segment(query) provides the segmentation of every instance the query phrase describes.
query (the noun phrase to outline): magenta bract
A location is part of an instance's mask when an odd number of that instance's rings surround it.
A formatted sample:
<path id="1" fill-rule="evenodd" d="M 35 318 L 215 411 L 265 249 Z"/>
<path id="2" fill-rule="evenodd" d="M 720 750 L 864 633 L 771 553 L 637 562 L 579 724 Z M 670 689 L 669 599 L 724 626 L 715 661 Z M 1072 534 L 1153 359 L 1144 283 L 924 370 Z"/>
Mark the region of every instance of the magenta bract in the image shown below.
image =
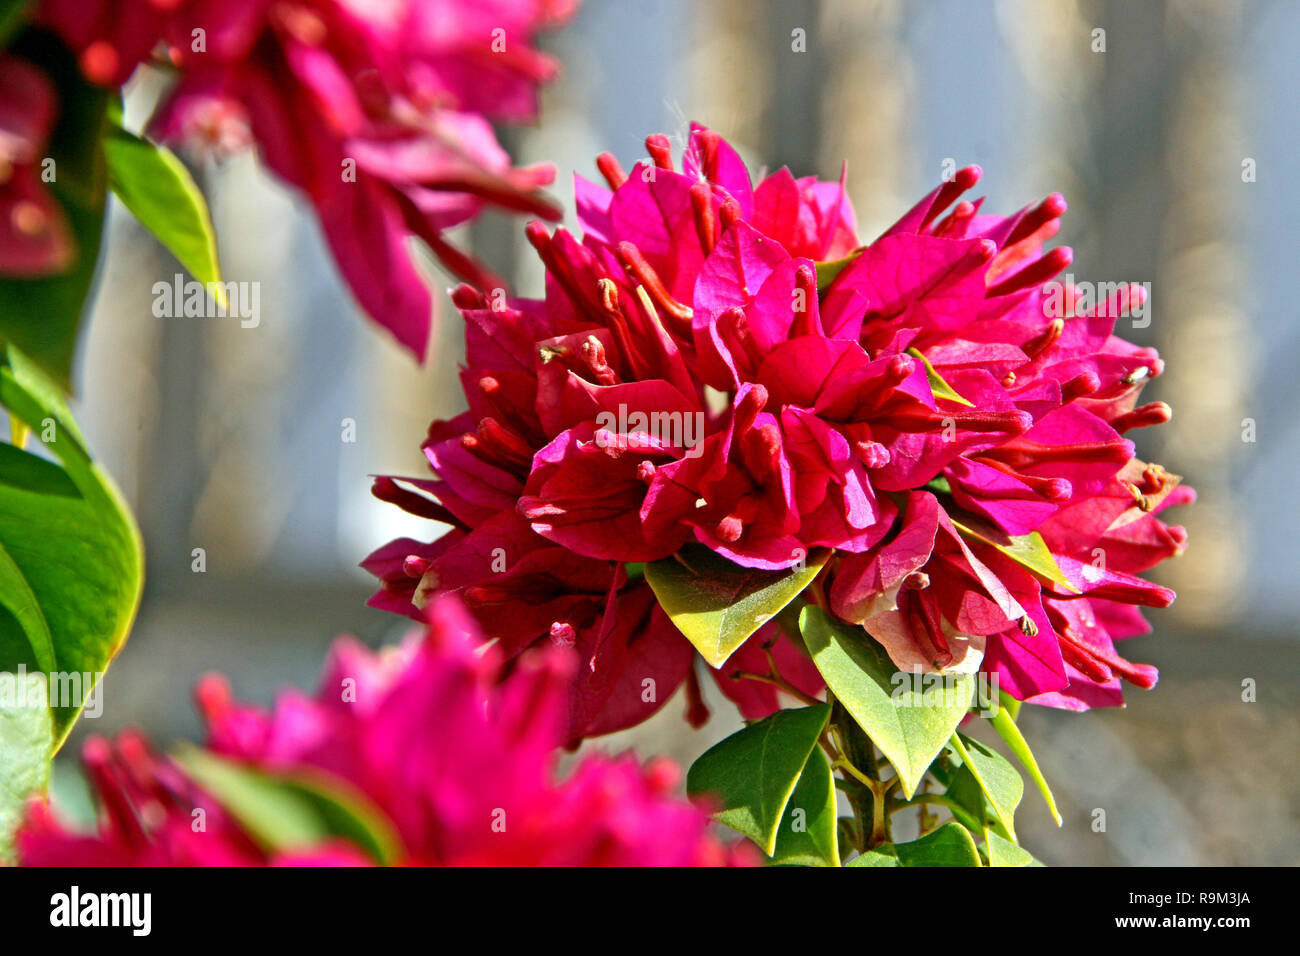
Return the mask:
<path id="1" fill-rule="evenodd" d="M 1164 403 L 1137 404 L 1142 385 L 1163 370 L 1157 354 L 1113 336 L 1116 318 L 1140 301 L 1138 287 L 1124 287 L 1109 300 L 1076 310 L 1074 289 L 1051 284 L 1071 258 L 1069 249 L 1044 249 L 1066 207 L 1058 195 L 1006 217 L 979 215 L 980 203 L 960 200 L 981 176 L 977 166 L 958 171 L 872 244 L 860 245 L 842 184 L 795 179 L 783 169 L 754 186 L 737 153 L 712 131 L 695 126 L 678 172 L 665 136 L 646 140 L 651 159 L 625 173 L 608 154 L 597 161 L 608 188 L 577 178 L 581 239 L 531 223 L 526 233 L 547 268 L 544 300 L 504 298 L 463 286 L 453 294 L 467 325 L 466 416 L 432 426 L 426 449 L 436 480 L 379 479 L 376 494 L 454 528 L 434 546 L 394 542 L 367 562 L 385 583 L 373 603 L 409 613 L 429 594 L 458 592 L 491 634 L 503 627 L 508 653 L 601 623 L 597 648 L 627 629 L 609 609 L 646 591 L 623 566 L 667 557 L 694 541 L 743 566 L 775 570 L 795 565 L 814 548 L 828 546 L 831 610 L 866 627 L 902 669 L 987 669 L 1016 697 L 1068 708 L 1118 702 L 1119 678 L 1150 687 L 1155 670 L 1123 661 L 1112 642 L 1144 629 L 1133 605 L 1166 606 L 1174 595 L 1134 576 L 1182 549 L 1186 536 L 1155 515 L 1193 497 L 1172 475 L 1137 460 L 1125 432 L 1169 419 Z M 672 647 L 681 638 L 654 607 L 630 642 L 664 669 L 641 672 L 671 690 L 691 662 Z M 578 684 L 620 685 L 605 702 L 628 721 L 650 715 L 618 695 L 635 691 L 627 671 L 602 674 L 600 658 L 583 650 Z M 525 579 L 522 569 L 553 562 L 552 571 Z M 778 632 L 768 628 L 750 642 L 769 646 Z M 575 719 L 575 736 L 596 732 Z"/>
<path id="2" fill-rule="evenodd" d="M 680 781 L 676 765 L 660 759 L 642 767 L 634 758 L 588 755 L 561 781 L 556 774 L 557 747 L 565 738 L 572 659 L 555 649 L 524 654 L 503 681 L 501 653 L 479 653 L 480 634 L 454 600 L 442 597 L 431 604 L 428 631 L 381 655 L 347 638 L 337 642 L 315 697 L 285 691 L 270 712 L 234 702 L 223 679 L 207 678 L 197 693 L 209 730 L 210 752 L 271 774 L 302 775 L 359 793 L 391 823 L 400 846 L 398 863 L 418 865 L 702 865 L 749 861 L 749 855 L 726 848 L 709 835 L 706 813 L 670 794 Z M 268 851 L 171 761 L 153 752 L 142 737 L 128 732 L 113 745 L 99 737 L 86 744 L 84 760 L 103 812 L 96 835 L 78 835 L 63 828 L 43 801 L 33 804 L 17 840 L 21 860 L 28 865 L 347 865 L 371 862 L 358 847 L 341 839 L 290 850 Z M 195 807 L 204 809 L 204 827 L 192 827 Z"/>

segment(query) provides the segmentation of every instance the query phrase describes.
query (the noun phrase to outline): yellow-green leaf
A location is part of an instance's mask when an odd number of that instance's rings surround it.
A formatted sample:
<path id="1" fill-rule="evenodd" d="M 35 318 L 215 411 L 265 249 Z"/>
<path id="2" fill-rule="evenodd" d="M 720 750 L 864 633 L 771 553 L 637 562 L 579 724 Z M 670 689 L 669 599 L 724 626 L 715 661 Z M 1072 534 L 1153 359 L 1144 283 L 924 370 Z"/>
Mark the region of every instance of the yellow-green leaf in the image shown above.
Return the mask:
<path id="1" fill-rule="evenodd" d="M 982 542 L 993 547 L 1040 578 L 1050 583 L 1059 585 L 1078 594 L 1078 589 L 1071 584 L 1060 569 L 1041 535 L 1037 532 L 1011 537 L 977 516 L 964 513 L 959 517 L 953 517 L 953 523 L 959 532 L 969 539 Z"/>
<path id="2" fill-rule="evenodd" d="M 50 682 L 56 747 L 62 743 L 97 682 L 126 639 L 139 602 L 143 580 L 143 550 L 135 524 L 113 482 L 90 457 L 57 387 L 11 345 L 0 347 L 0 403 L 31 429 L 31 441 L 40 441 L 58 462 L 11 445 L 0 444 L 0 670 L 16 671 L 19 666 L 44 673 Z"/>
<path id="3" fill-rule="evenodd" d="M 946 399 L 973 408 L 975 404 L 967 400 L 947 383 L 923 354 L 915 348 L 907 348 L 906 353 L 922 362 L 933 394 L 936 399 Z"/>
<path id="4" fill-rule="evenodd" d="M 990 867 L 1020 867 L 1040 865 L 1032 855 L 1018 845 L 1007 840 L 992 831 L 986 831 L 985 847 Z"/>
<path id="5" fill-rule="evenodd" d="M 1058 827 L 1062 825 L 1062 819 L 1058 810 L 1050 787 L 1042 773 L 1030 748 L 1015 722 L 1011 708 L 1005 702 L 989 720 L 995 729 L 1035 783 L 1048 807 L 1050 812 Z"/>
<path id="6" fill-rule="evenodd" d="M 200 283 L 220 283 L 221 279 L 214 231 L 204 197 L 183 163 L 167 148 L 149 142 L 113 123 L 104 141 L 110 185 L 113 191 L 141 224 L 153 234 Z M 222 294 L 218 285 L 214 290 L 220 303 Z"/>
<path id="7" fill-rule="evenodd" d="M 665 612 L 712 667 L 719 668 L 745 640 L 790 603 L 818 574 L 828 557 L 828 552 L 821 551 L 807 557 L 804 567 L 777 571 L 741 567 L 703 547 L 686 547 L 675 557 L 645 564 L 644 574 Z"/>
<path id="8" fill-rule="evenodd" d="M 53 729 L 50 711 L 46 703 L 45 681 L 41 674 L 20 675 L 0 672 L 0 865 L 12 862 L 13 836 L 22 819 L 27 798 L 46 790 L 53 749 Z"/>
<path id="9" fill-rule="evenodd" d="M 999 754 L 978 741 L 955 732 L 951 742 L 965 769 L 974 779 L 982 795 L 986 813 L 991 812 L 1003 835 L 1014 843 L 1017 839 L 1014 827 L 1014 814 L 1023 796 L 1023 782 L 1012 766 Z"/>
<path id="10" fill-rule="evenodd" d="M 910 798 L 936 756 L 942 751 L 970 706 L 975 684 L 975 675 L 912 675 L 899 672 L 883 649 L 862 629 L 834 620 L 820 607 L 808 606 L 802 612 L 800 624 L 803 638 L 818 670 L 837 699 L 890 762 L 898 774 L 905 797 Z"/>

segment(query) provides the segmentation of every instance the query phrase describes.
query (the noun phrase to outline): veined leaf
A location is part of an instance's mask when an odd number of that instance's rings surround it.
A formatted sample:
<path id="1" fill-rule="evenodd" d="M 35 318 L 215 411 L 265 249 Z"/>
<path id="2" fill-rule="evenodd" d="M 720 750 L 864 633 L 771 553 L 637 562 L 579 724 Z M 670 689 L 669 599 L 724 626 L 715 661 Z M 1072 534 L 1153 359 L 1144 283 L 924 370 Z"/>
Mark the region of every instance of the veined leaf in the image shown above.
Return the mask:
<path id="1" fill-rule="evenodd" d="M 830 712 L 828 705 L 782 710 L 746 727 L 715 745 L 698 758 L 687 773 L 687 794 L 694 799 L 711 805 L 716 819 L 752 839 L 768 857 L 776 854 L 778 833 L 785 811 L 811 753 L 826 725 Z"/>
<path id="2" fill-rule="evenodd" d="M 20 666 L 44 673 L 50 682 L 56 748 L 61 745 L 91 691 L 125 641 L 140 598 L 143 573 L 142 546 L 133 520 L 111 479 L 89 458 L 78 430 L 62 400 L 60 389 L 11 345 L 0 347 L 0 402 L 31 429 L 33 441 L 40 440 L 58 459 L 58 463 L 10 445 L 0 445 L 0 670 L 14 671 Z"/>
<path id="3" fill-rule="evenodd" d="M 741 567 L 701 546 L 684 548 L 679 556 L 645 564 L 644 574 L 665 612 L 712 667 L 719 668 L 744 641 L 791 602 L 818 574 L 828 557 L 828 551 L 819 551 L 807 557 L 805 567 L 776 571 Z"/>
<path id="4" fill-rule="evenodd" d="M 985 849 L 988 856 L 988 866 L 993 867 L 1019 867 L 1041 865 L 1032 855 L 1018 845 L 1007 840 L 991 830 L 985 833 Z"/>
<path id="5" fill-rule="evenodd" d="M 845 865 L 849 867 L 899 867 L 903 865 L 900 861 L 894 845 L 885 843 L 857 856 Z"/>
<path id="6" fill-rule="evenodd" d="M 981 861 L 977 848 L 969 831 L 958 823 L 950 822 L 914 841 L 893 845 L 901 865 L 908 867 L 980 867 Z"/>
<path id="7" fill-rule="evenodd" d="M 821 608 L 805 607 L 801 617 L 801 632 L 812 659 L 832 692 L 897 771 L 906 798 L 910 798 L 936 755 L 943 749 L 970 706 L 975 684 L 975 675 L 912 675 L 899 672 L 883 649 L 862 630 L 834 621 Z"/>
<path id="8" fill-rule="evenodd" d="M 828 758 L 814 745 L 787 805 L 777 832 L 776 847 L 772 857 L 773 863 L 785 865 L 839 866 L 837 806 L 833 774 Z"/>
<path id="9" fill-rule="evenodd" d="M 987 811 L 991 813 L 996 825 L 1001 826 L 1001 834 L 1013 843 L 1017 841 L 1014 828 L 1014 814 L 1023 796 L 1023 783 L 1019 775 L 1003 757 L 980 742 L 959 733 L 953 733 L 952 744 L 963 765 L 963 770 L 972 776 L 983 798 Z"/>
<path id="10" fill-rule="evenodd" d="M 221 282 L 214 231 L 204 197 L 183 163 L 167 148 L 149 142 L 126 130 L 119 123 L 112 123 L 104 140 L 109 182 L 113 191 L 141 224 L 153 234 L 199 282 L 206 284 Z M 222 292 L 217 286 L 218 302 Z"/>
<path id="11" fill-rule="evenodd" d="M 26 674 L 0 673 L 0 865 L 12 862 L 13 836 L 21 822 L 26 802 L 30 796 L 44 791 L 48 785 L 53 748 L 53 730 L 50 711 L 47 705 L 45 681 L 41 674 Z"/>

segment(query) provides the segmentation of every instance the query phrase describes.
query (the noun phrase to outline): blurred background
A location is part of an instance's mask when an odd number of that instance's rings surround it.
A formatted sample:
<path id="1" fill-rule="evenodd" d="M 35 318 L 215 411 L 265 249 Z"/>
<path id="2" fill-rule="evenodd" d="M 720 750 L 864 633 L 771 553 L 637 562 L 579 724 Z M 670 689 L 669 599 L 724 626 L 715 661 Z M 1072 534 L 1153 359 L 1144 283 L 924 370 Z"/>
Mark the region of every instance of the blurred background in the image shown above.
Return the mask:
<path id="1" fill-rule="evenodd" d="M 544 97 L 541 128 L 503 132 L 518 163 L 554 161 L 559 172 L 554 194 L 571 207 L 573 170 L 594 178 L 594 155 L 608 148 L 629 168 L 652 131 L 680 137 L 692 118 L 723 132 L 752 166 L 835 178 L 845 158 L 863 240 L 876 235 L 939 180 L 946 160 L 983 166 L 987 211 L 1008 212 L 1060 190 L 1072 205 L 1058 242 L 1074 247 L 1076 280 L 1151 282 L 1151 325 L 1117 332 L 1160 349 L 1169 368 L 1145 393 L 1174 406 L 1172 425 L 1136 433 L 1140 455 L 1185 476 L 1202 498 L 1182 515 L 1192 547 L 1157 576 L 1180 593 L 1175 607 L 1150 615 L 1157 633 L 1128 644 L 1126 654 L 1162 668 L 1157 690 L 1131 692 L 1127 709 L 1074 715 L 1030 709 L 1021 720 L 1060 802 L 1066 824 L 1057 832 L 1035 792 L 1025 794 L 1020 836 L 1048 864 L 1288 864 L 1300 860 L 1300 777 L 1292 768 L 1300 743 L 1297 556 L 1300 510 L 1291 494 L 1300 432 L 1300 333 L 1292 284 L 1300 248 L 1294 161 L 1300 142 L 1300 3 L 1220 0 L 989 0 L 587 0 L 574 23 L 542 41 L 566 69 Z M 141 522 L 149 557 L 145 597 L 133 636 L 105 681 L 103 717 L 83 721 L 60 759 L 56 791 L 69 806 L 79 802 L 73 756 L 84 735 L 140 724 L 161 740 L 199 733 L 189 691 L 202 672 L 223 670 L 244 698 L 267 702 L 282 684 L 312 685 L 331 637 L 349 631 L 374 644 L 399 636 L 405 623 L 363 605 L 373 586 L 356 562 L 398 534 L 431 539 L 435 528 L 369 497 L 369 474 L 423 474 L 419 445 L 429 419 L 459 413 L 460 325 L 443 292 L 430 362 L 422 369 L 359 314 L 332 267 L 308 207 L 245 157 L 194 169 L 211 203 L 226 279 L 261 282 L 261 325 L 248 330 L 232 320 L 155 319 L 150 287 L 181 269 L 120 208 L 114 209 L 92 318 L 81 347 L 77 410 L 91 446 L 123 487 Z M 648 725 L 598 745 L 670 753 L 685 764 L 738 725 L 726 707 L 700 732 L 684 725 L 680 697 Z M 459 237 L 527 294 L 539 294 L 542 274 L 516 220 L 487 218 Z M 142 122 L 158 90 L 146 74 L 130 93 L 127 119 Z M 429 281 L 441 289 L 450 280 L 430 265 Z M 1096 808 L 1106 810 L 1106 831 L 1093 831 Z M 1242 701 L 1245 680 L 1255 681 L 1257 700 Z"/>

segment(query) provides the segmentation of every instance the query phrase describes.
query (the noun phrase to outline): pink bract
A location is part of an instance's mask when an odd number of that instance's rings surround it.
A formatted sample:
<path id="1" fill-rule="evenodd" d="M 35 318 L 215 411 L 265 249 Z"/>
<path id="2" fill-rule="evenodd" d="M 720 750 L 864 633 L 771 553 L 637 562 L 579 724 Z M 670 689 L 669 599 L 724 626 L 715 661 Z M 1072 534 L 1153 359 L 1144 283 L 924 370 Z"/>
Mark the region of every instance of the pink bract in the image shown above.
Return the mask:
<path id="1" fill-rule="evenodd" d="M 15 56 L 4 55 L 0 57 L 0 273 L 8 276 L 37 277 L 59 272 L 71 265 L 76 248 L 65 216 L 41 179 L 41 164 L 59 106 L 52 83 L 39 70 Z"/>
<path id="2" fill-rule="evenodd" d="M 445 232 L 491 206 L 556 219 L 560 211 L 538 191 L 555 175 L 551 166 L 515 167 L 494 134 L 490 121 L 534 121 L 539 87 L 558 75 L 558 63 L 532 46 L 537 33 L 571 18 L 577 3 L 566 0 L 488 0 L 470 5 L 454 0 L 405 0 L 376 4 L 321 0 L 272 3 L 246 0 L 44 0 L 38 17 L 78 53 L 83 70 L 92 81 L 115 87 L 163 43 L 178 76 L 148 127 L 154 136 L 223 154 L 255 142 L 265 163 L 310 201 L 338 266 L 361 307 L 421 360 L 426 354 L 434 302 L 409 254 L 410 237 L 421 239 L 451 273 L 489 289 L 504 284 L 482 265 L 447 241 Z"/>
<path id="3" fill-rule="evenodd" d="M 875 241 L 860 246 L 843 186 L 775 173 L 755 186 L 736 152 L 715 133 L 695 125 L 678 171 L 666 136 L 647 139 L 649 158 L 626 173 L 609 154 L 596 162 L 609 188 L 577 178 L 577 207 L 584 238 L 530 224 L 526 233 L 546 267 L 545 299 L 503 298 L 464 286 L 453 295 L 466 321 L 465 416 L 432 425 L 425 447 L 435 479 L 380 479 L 376 494 L 454 529 L 432 546 L 397 541 L 368 562 L 385 583 L 374 603 L 408 613 L 430 594 L 457 592 L 478 617 L 519 622 L 512 650 L 582 629 L 573 596 L 608 586 L 606 606 L 646 586 L 620 568 L 669 556 L 694 541 L 745 567 L 782 570 L 820 546 L 836 550 L 828 568 L 832 611 L 872 632 L 902 668 L 989 670 L 1017 697 L 1069 708 L 1117 702 L 1119 678 L 1150 687 L 1156 673 L 1118 657 L 1112 642 L 1145 629 L 1135 607 L 1168 605 L 1174 595 L 1135 576 L 1184 548 L 1185 534 L 1155 517 L 1164 508 L 1193 498 L 1172 474 L 1136 459 L 1127 431 L 1169 420 L 1164 403 L 1137 404 L 1141 388 L 1163 368 L 1156 353 L 1113 336 L 1116 319 L 1141 301 L 1134 286 L 1089 309 L 1073 309 L 1074 289 L 1047 285 L 1071 260 L 1069 249 L 1045 249 L 1066 207 L 1058 195 L 1001 218 L 960 197 L 980 179 L 977 166 L 957 171 Z M 514 562 L 536 550 L 588 582 L 577 590 L 556 572 L 522 583 Z M 483 558 L 467 579 L 458 549 L 485 556 L 505 528 L 515 549 L 495 571 Z M 582 680 L 633 691 L 636 673 L 604 676 L 596 656 L 582 651 Z M 646 631 L 662 660 L 679 637 L 670 625 Z M 750 640 L 757 647 L 776 639 L 771 629 Z"/>
<path id="4" fill-rule="evenodd" d="M 502 656 L 492 649 L 481 654 L 475 626 L 453 600 L 444 598 L 431 605 L 428 632 L 378 655 L 347 638 L 336 643 L 315 698 L 292 690 L 282 694 L 270 711 L 234 702 L 223 679 L 209 678 L 199 685 L 198 697 L 209 729 L 209 752 L 270 774 L 297 774 L 359 795 L 384 816 L 400 842 L 400 863 L 411 865 L 707 865 L 750 861 L 744 851 L 730 851 L 709 835 L 707 814 L 670 794 L 679 782 L 678 768 L 662 759 L 643 766 L 631 757 L 585 756 L 562 781 L 556 775 L 557 745 L 564 741 L 567 687 L 572 676 L 572 660 L 556 650 L 525 655 L 502 682 Z M 339 839 L 287 851 L 267 852 L 175 764 L 156 753 L 137 734 L 125 734 L 113 745 L 99 737 L 87 743 L 84 762 L 101 804 L 102 819 L 95 835 L 78 835 L 63 828 L 43 801 L 33 804 L 18 838 L 19 857 L 28 865 L 351 865 L 371 862 L 357 846 Z M 205 828 L 191 827 L 195 807 L 205 810 Z"/>

